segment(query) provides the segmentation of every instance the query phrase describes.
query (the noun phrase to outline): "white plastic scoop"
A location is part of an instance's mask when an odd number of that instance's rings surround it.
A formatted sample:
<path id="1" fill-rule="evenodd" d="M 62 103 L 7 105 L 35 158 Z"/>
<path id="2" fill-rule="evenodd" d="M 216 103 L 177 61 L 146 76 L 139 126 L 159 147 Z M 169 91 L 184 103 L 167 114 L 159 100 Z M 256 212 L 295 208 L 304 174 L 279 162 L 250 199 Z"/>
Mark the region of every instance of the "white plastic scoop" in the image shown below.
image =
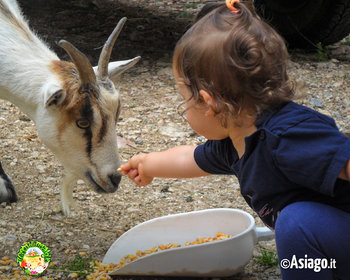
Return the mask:
<path id="1" fill-rule="evenodd" d="M 109 274 L 114 275 L 172 276 L 219 277 L 230 276 L 242 270 L 252 257 L 254 245 L 261 240 L 269 240 L 274 237 L 274 233 L 266 227 L 256 227 L 253 217 L 248 213 L 239 209 L 218 208 L 164 216 L 144 222 L 132 228 L 117 239 L 108 250 L 103 260 L 106 264 L 111 263 L 118 264 L 124 255 L 133 254 L 138 250 L 144 251 L 161 244 L 174 243 L 182 245 L 189 241 L 194 241 L 198 237 L 214 237 L 218 231 L 233 236 L 224 240 L 195 245 L 164 250 L 141 257 Z"/>

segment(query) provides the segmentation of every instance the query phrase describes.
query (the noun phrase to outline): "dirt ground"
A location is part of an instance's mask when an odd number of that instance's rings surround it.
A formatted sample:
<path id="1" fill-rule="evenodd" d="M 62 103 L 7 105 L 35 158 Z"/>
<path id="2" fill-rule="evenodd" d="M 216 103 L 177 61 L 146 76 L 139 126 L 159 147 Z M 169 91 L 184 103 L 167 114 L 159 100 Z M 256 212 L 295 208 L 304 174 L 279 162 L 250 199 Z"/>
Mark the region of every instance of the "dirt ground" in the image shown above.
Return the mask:
<path id="1" fill-rule="evenodd" d="M 77 253 L 85 252 L 96 260 L 101 260 L 108 249 L 117 238 L 133 226 L 152 218 L 170 214 L 203 209 L 225 207 L 242 209 L 253 215 L 258 226 L 263 226 L 252 210 L 248 208 L 240 194 L 237 179 L 227 176 L 213 176 L 205 178 L 187 180 L 155 179 L 150 186 L 142 188 L 136 187 L 125 177 L 116 193 L 108 195 L 97 194 L 82 181 L 78 181 L 74 194 L 74 198 L 79 207 L 69 219 L 60 213 L 60 186 L 63 173 L 63 168 L 38 138 L 34 123 L 10 103 L 0 100 L 0 158 L 4 168 L 12 178 L 20 200 L 12 205 L 0 204 L 0 257 L 7 256 L 14 260 L 23 242 L 35 240 L 42 242 L 51 249 L 52 261 L 60 266 L 72 260 Z M 166 11 L 164 1 L 149 9 L 141 7 L 129 1 L 76 1 L 73 6 L 66 1 L 24 1 L 20 2 L 32 26 L 62 59 L 68 59 L 66 54 L 54 43 L 61 39 L 67 39 L 88 55 L 92 63 L 96 64 L 101 47 L 119 19 L 125 15 L 129 19 L 115 47 L 111 60 L 121 60 L 141 55 L 143 60 L 132 69 L 124 74 L 118 86 L 121 93 L 122 103 L 122 112 L 117 128 L 120 144 L 119 152 L 123 161 L 140 152 L 157 151 L 181 144 L 201 144 L 205 139 L 192 132 L 188 124 L 178 115 L 176 107 L 181 101 L 174 84 L 171 71 L 171 60 L 172 50 L 176 41 L 190 23 L 192 10 L 188 8 L 188 14 L 181 11 L 184 1 L 167 1 L 175 6 L 172 11 Z M 329 115 L 335 119 L 341 130 L 350 130 L 349 78 L 350 74 L 350 47 L 342 43 L 331 48 L 331 60 L 319 63 L 316 55 L 299 52 L 292 52 L 291 77 L 301 83 L 300 91 L 304 94 L 300 102 Z M 280 279 L 279 267 L 263 266 L 256 258 L 252 259 L 241 273 L 228 279 L 258 280 L 263 279 Z M 253 255 L 258 255 L 260 246 L 268 250 L 275 250 L 274 240 L 257 245 Z M 58 279 L 69 279 L 68 275 L 54 271 L 47 271 L 46 275 Z M 9 277 L 12 272 L 3 268 L 0 272 Z M 155 14 L 155 7 L 159 13 Z"/>

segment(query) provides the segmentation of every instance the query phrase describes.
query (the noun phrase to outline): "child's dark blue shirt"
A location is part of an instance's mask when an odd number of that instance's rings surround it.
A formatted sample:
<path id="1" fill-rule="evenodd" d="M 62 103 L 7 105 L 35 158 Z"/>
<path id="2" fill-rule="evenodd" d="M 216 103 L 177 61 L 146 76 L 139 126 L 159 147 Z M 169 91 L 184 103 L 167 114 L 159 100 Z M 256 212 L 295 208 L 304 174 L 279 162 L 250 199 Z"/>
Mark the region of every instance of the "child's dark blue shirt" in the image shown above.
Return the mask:
<path id="1" fill-rule="evenodd" d="M 259 216 L 265 224 L 273 228 L 279 212 L 287 205 L 299 201 L 315 201 L 334 206 L 350 213 L 350 182 L 342 180 L 337 178 L 350 156 L 350 139 L 339 131 L 333 119 L 306 107 L 297 104 L 293 102 L 289 102 L 281 108 L 263 113 L 256 121 L 257 131 L 245 138 L 245 154 L 239 158 L 230 138 L 219 140 L 209 140 L 204 144 L 197 147 L 194 154 L 195 159 L 199 167 L 210 174 L 232 174 L 238 177 L 242 194 L 249 205 Z"/>

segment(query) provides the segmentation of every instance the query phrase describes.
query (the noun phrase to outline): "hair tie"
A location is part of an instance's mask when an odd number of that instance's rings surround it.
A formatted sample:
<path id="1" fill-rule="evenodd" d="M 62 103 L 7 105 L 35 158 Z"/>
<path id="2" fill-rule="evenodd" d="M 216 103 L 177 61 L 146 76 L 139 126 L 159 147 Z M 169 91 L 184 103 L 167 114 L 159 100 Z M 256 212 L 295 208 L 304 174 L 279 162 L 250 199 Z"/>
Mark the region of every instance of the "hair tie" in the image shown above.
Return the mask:
<path id="1" fill-rule="evenodd" d="M 234 6 L 236 2 L 237 3 L 241 2 L 238 0 L 226 0 L 226 5 L 229 10 L 234 14 L 238 14 L 240 12 L 239 9 L 238 9 Z"/>

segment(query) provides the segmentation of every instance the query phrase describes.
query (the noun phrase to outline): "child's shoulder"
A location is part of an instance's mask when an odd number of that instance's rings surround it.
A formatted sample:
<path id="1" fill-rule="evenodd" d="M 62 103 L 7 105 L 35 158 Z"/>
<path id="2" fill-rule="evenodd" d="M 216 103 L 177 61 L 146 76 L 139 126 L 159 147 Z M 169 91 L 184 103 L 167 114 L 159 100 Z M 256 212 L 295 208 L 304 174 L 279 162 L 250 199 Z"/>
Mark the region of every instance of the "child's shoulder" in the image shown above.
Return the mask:
<path id="1" fill-rule="evenodd" d="M 258 126 L 267 130 L 274 134 L 279 135 L 283 134 L 292 128 L 297 128 L 298 126 L 307 127 L 311 130 L 317 131 L 322 128 L 323 129 L 327 127 L 332 130 L 338 130 L 337 126 L 334 120 L 330 117 L 305 106 L 292 102 L 288 102 L 287 104 L 275 110 L 263 113 L 260 120 L 258 120 Z"/>

